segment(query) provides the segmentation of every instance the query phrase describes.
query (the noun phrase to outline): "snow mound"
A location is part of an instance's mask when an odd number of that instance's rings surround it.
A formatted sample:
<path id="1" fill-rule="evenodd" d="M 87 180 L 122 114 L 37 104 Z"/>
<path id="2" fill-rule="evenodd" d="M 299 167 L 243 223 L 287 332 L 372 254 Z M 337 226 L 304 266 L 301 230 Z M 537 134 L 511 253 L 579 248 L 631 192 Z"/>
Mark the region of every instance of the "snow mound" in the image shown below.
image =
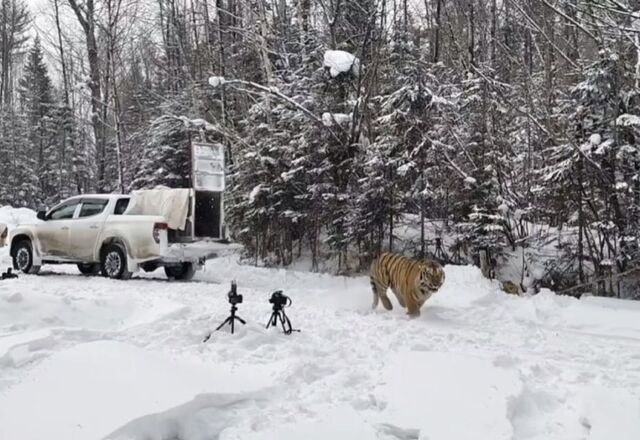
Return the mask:
<path id="1" fill-rule="evenodd" d="M 422 438 L 433 440 L 474 440 L 478 439 L 509 440 L 513 439 L 513 426 L 508 418 L 509 402 L 521 393 L 523 386 L 516 372 L 495 366 L 489 361 L 469 356 L 450 353 L 426 352 L 400 352 L 386 365 L 385 383 L 378 391 L 380 398 L 387 402 L 386 415 L 393 424 L 398 426 L 418 428 Z M 455 413 L 457 421 L 451 418 Z"/>
<path id="2" fill-rule="evenodd" d="M 0 222 L 9 226 L 14 226 L 22 224 L 32 223 L 37 221 L 36 212 L 30 209 L 26 208 L 15 208 L 8 206 L 2 206 L 0 209 Z"/>
<path id="3" fill-rule="evenodd" d="M 83 344 L 55 354 L 35 368 L 30 374 L 30 378 L 9 389 L 0 401 L 0 438 L 29 440 L 44 439 L 96 439 L 103 438 L 129 422 L 144 415 L 161 412 L 197 398 L 188 411 L 174 412 L 183 415 L 204 406 L 224 406 L 254 395 L 212 395 L 195 398 L 202 393 L 234 393 L 255 392 L 271 382 L 256 367 L 232 369 L 221 365 L 208 365 L 198 361 L 178 361 L 159 353 L 144 350 L 129 344 L 111 341 L 102 341 Z M 151 427 L 147 424 L 139 422 L 122 429 L 128 436 L 117 436 L 112 438 L 152 438 L 147 435 L 130 435 Z M 167 422 L 159 423 L 157 417 L 152 427 L 157 430 L 175 428 L 175 424 Z M 37 415 L 37 423 L 25 423 L 25 414 Z M 177 438 L 170 434 L 151 437 L 163 439 Z"/>
<path id="4" fill-rule="evenodd" d="M 259 433 L 254 433 L 241 437 L 246 440 L 316 440 L 341 439 L 378 440 L 385 437 L 377 436 L 377 430 L 373 427 L 356 411 L 348 405 L 335 405 L 337 406 L 323 408 L 318 416 L 312 420 L 303 420 L 296 423 L 291 423 L 277 426 Z"/>
<path id="5" fill-rule="evenodd" d="M 410 320 L 391 293 L 394 310 L 371 310 L 371 288 L 368 276 L 351 277 L 242 265 L 232 256 L 210 260 L 192 283 L 166 283 L 162 271 L 140 274 L 126 282 L 78 275 L 74 266 L 53 266 L 47 274 L 0 282 L 0 439 L 109 439 L 114 440 L 297 439 L 432 440 L 497 439 L 542 440 L 638 438 L 640 407 L 639 302 L 600 298 L 559 297 L 545 290 L 533 297 L 503 294 L 498 282 L 483 278 L 479 268 L 447 265 L 444 286 L 423 306 L 421 316 Z M 263 328 L 272 308 L 267 300 L 273 290 L 282 290 L 294 300 L 287 313 L 301 332 L 286 336 L 277 328 Z M 227 325 L 204 345 L 202 339 L 229 315 L 226 293 L 234 278 L 244 299 L 238 314 L 248 322 L 231 335 Z"/>
<path id="6" fill-rule="evenodd" d="M 607 440 L 615 436 L 616 440 L 635 440 L 640 439 L 640 398 L 631 394 L 626 389 L 609 389 L 595 386 L 585 390 L 582 394 L 583 405 L 580 423 L 585 427 L 589 434 L 589 440 Z"/>
<path id="7" fill-rule="evenodd" d="M 341 74 L 350 72 L 355 75 L 359 74 L 360 63 L 359 59 L 352 54 L 348 52 L 340 50 L 327 50 L 324 55 L 324 67 L 328 69 L 331 77 L 336 77 Z"/>
<path id="8" fill-rule="evenodd" d="M 15 296 L 20 290 L 28 291 L 24 276 L 11 283 L 0 284 L 0 331 L 5 325 L 14 328 L 38 330 L 44 327 L 51 327 L 71 329 L 87 329 L 97 331 L 111 331 L 138 326 L 187 310 L 183 305 L 167 299 L 157 301 L 152 310 L 124 295 L 119 297 L 101 298 L 100 295 L 89 297 L 81 292 L 65 289 L 63 284 L 56 280 L 51 283 L 58 288 L 53 294 L 29 291 L 27 295 L 21 295 L 21 300 L 16 300 Z M 86 288 L 90 289 L 90 281 L 80 278 Z M 94 285 L 92 289 L 99 290 L 99 286 Z"/>

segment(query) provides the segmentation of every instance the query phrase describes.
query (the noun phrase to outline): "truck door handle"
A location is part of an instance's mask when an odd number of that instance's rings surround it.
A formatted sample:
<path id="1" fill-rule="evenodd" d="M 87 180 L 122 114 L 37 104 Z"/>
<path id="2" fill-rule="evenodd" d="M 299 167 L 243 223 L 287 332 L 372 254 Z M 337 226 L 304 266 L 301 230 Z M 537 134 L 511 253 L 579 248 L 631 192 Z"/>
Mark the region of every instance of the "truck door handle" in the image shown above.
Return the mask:
<path id="1" fill-rule="evenodd" d="M 98 226 L 96 225 L 92 225 L 88 228 L 93 229 L 98 229 Z"/>
<path id="2" fill-rule="evenodd" d="M 65 226 L 60 229 L 62 230 L 69 230 L 69 227 Z"/>

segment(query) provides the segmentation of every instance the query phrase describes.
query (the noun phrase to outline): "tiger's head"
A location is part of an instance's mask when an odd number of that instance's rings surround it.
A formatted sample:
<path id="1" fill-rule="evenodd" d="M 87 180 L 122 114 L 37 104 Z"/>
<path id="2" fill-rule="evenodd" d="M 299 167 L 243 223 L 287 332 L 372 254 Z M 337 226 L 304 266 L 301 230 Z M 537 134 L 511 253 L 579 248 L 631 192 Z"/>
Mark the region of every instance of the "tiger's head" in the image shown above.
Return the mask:
<path id="1" fill-rule="evenodd" d="M 441 265 L 435 261 L 428 260 L 421 263 L 421 269 L 417 280 L 418 288 L 422 294 L 425 301 L 443 285 L 445 278 L 444 270 Z"/>

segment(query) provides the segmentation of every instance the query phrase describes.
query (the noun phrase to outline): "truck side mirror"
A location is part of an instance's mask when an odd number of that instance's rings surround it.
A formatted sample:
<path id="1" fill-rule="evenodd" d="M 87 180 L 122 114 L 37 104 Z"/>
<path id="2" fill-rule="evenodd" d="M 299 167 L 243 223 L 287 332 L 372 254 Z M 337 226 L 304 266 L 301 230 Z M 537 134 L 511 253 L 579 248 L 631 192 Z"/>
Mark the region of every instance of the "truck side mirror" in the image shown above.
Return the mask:
<path id="1" fill-rule="evenodd" d="M 41 220 L 46 220 L 46 211 L 44 210 L 39 210 L 37 213 L 36 217 Z"/>

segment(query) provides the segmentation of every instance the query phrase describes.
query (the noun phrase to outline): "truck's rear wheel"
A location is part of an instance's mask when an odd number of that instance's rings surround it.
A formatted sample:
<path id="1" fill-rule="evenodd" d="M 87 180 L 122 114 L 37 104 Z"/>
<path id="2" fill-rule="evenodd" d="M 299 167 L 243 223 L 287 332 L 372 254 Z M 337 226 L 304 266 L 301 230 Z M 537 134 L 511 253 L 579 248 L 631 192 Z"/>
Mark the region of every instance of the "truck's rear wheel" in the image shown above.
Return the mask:
<path id="1" fill-rule="evenodd" d="M 195 272 L 195 264 L 188 262 L 164 266 L 165 273 L 168 278 L 177 280 L 182 281 L 187 281 L 191 280 L 194 276 Z"/>
<path id="2" fill-rule="evenodd" d="M 122 247 L 116 244 L 110 244 L 105 247 L 101 253 L 100 269 L 103 276 L 114 279 L 128 279 L 131 277 L 132 273 L 127 270 L 127 257 L 126 253 Z"/>
<path id="3" fill-rule="evenodd" d="M 30 240 L 24 239 L 16 244 L 13 254 L 13 263 L 14 269 L 19 270 L 24 273 L 31 274 L 37 274 L 41 267 L 33 265 L 33 255 L 32 246 Z"/>
<path id="4" fill-rule="evenodd" d="M 101 272 L 100 271 L 101 269 L 100 264 L 92 263 L 78 263 L 77 266 L 80 272 L 84 275 L 96 275 Z"/>

